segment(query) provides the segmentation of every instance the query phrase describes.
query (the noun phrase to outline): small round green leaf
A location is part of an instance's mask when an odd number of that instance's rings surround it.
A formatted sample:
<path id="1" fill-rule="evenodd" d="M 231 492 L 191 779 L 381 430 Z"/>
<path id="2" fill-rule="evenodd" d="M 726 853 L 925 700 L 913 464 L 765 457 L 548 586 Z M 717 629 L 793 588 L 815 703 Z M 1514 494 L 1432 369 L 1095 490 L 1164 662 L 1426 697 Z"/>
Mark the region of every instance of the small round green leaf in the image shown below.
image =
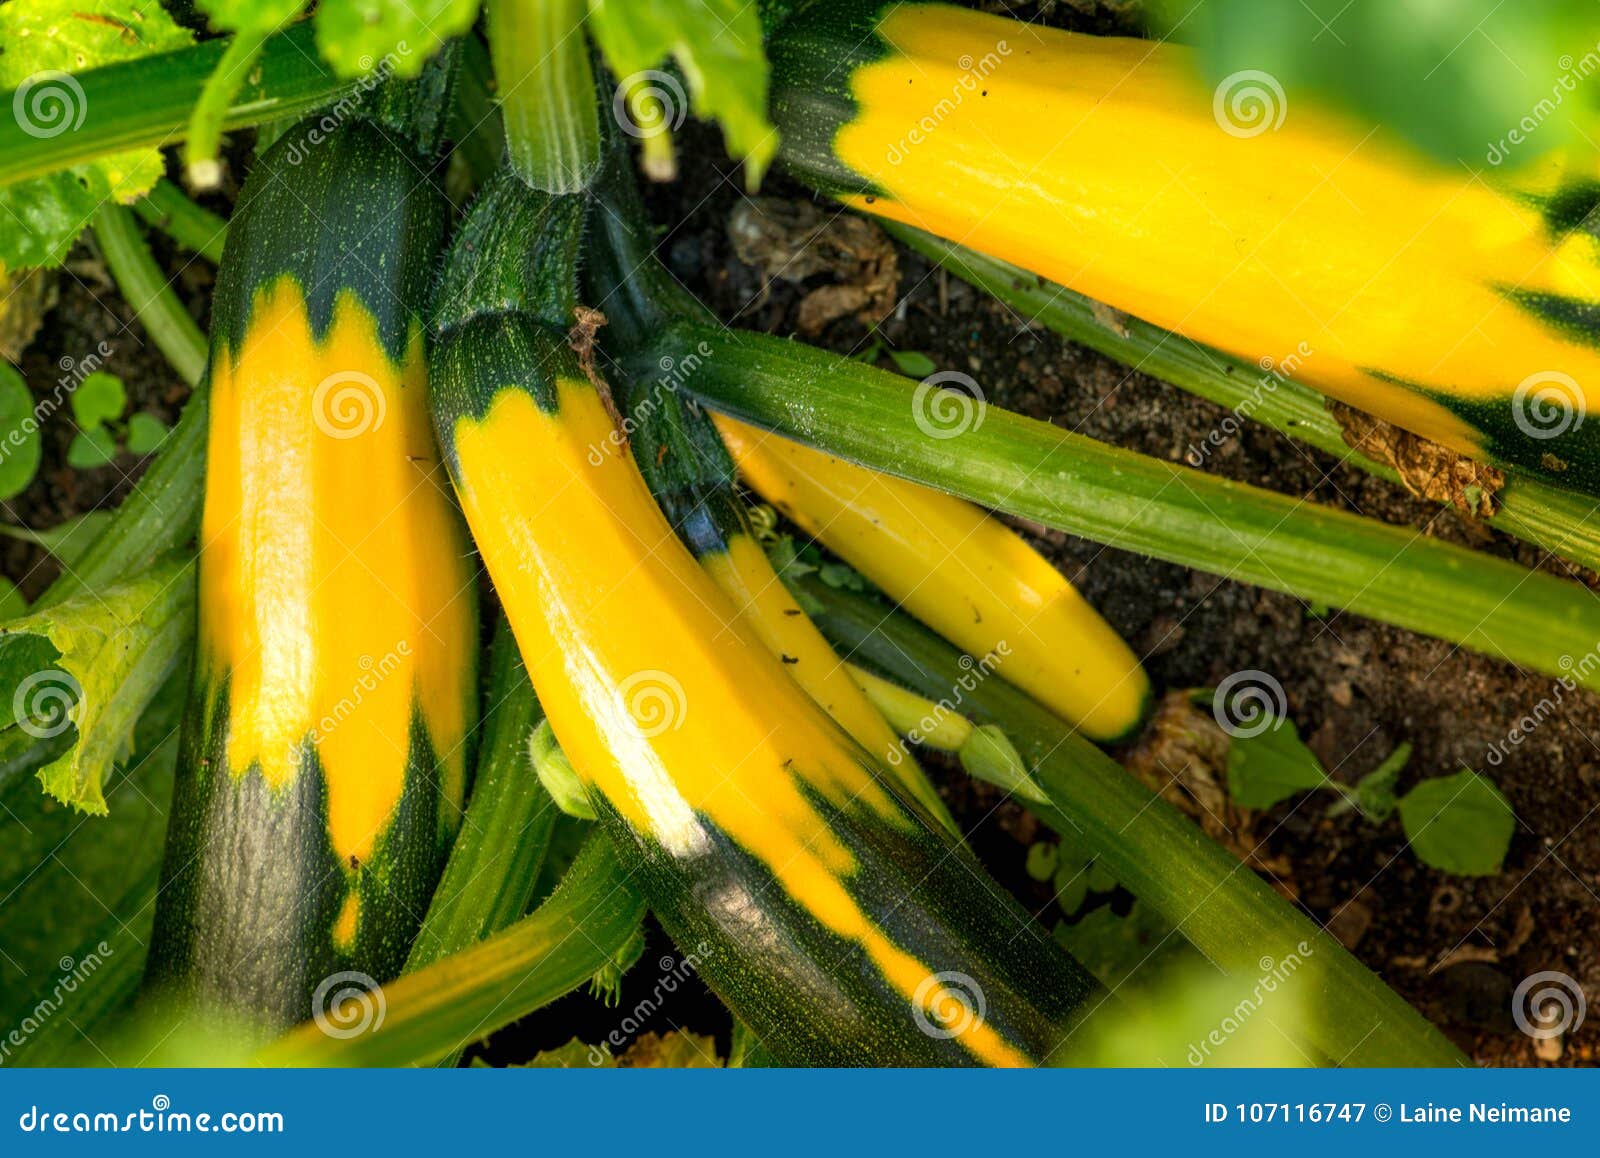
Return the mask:
<path id="1" fill-rule="evenodd" d="M 114 438 L 104 427 L 96 426 L 90 430 L 77 433 L 69 446 L 67 457 L 68 464 L 76 469 L 92 469 L 104 466 L 114 461 L 117 449 Z"/>
<path id="2" fill-rule="evenodd" d="M 126 405 L 126 395 L 122 381 L 114 375 L 101 370 L 87 375 L 70 397 L 74 418 L 81 430 L 88 432 L 106 422 L 119 419 Z"/>
<path id="3" fill-rule="evenodd" d="M 1405 832 L 1415 854 L 1430 866 L 1461 875 L 1480 876 L 1499 873 L 1516 823 L 1510 805 L 1492 782 L 1466 768 L 1452 776 L 1424 780 L 1399 800 L 1398 809 Z"/>
<path id="4" fill-rule="evenodd" d="M 138 412 L 131 416 L 128 423 L 126 442 L 126 451 L 137 456 L 142 456 L 152 453 L 158 449 L 168 433 L 168 428 L 157 416 L 144 412 Z"/>
<path id="5" fill-rule="evenodd" d="M 34 412 L 34 398 L 20 375 L 8 362 L 0 359 L 0 499 L 9 499 L 26 488 L 37 472 L 41 456 L 41 449 Z"/>

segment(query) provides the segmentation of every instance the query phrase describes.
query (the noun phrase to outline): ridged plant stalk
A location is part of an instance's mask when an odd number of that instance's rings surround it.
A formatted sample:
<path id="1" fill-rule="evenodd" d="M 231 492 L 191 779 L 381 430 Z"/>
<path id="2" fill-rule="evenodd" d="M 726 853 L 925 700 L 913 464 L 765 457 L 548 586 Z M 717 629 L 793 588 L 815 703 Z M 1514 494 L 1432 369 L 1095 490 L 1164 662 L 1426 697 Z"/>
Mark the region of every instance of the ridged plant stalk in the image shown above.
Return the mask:
<path id="1" fill-rule="evenodd" d="M 651 382 L 669 357 L 684 387 L 717 410 L 840 456 L 1069 533 L 1384 621 L 1599 689 L 1600 664 L 1573 665 L 1600 642 L 1600 602 L 1585 587 L 1398 527 L 1141 455 L 791 341 L 689 321 L 666 327 L 626 360 L 628 370 Z"/>
<path id="2" fill-rule="evenodd" d="M 132 211 L 114 203 L 106 203 L 95 213 L 92 230 L 121 293 L 151 338 L 186 384 L 193 388 L 199 385 L 206 368 L 205 337 L 172 291 L 165 274 L 155 262 Z"/>
<path id="3" fill-rule="evenodd" d="M 585 0 L 488 0 L 487 9 L 488 33 L 510 161 L 517 174 L 534 189 L 557 194 L 576 193 L 586 188 L 599 169 L 601 150 L 595 82 L 583 26 L 586 10 Z"/>
<path id="4" fill-rule="evenodd" d="M 178 244 L 215 264 L 220 261 L 226 234 L 226 220 L 193 202 L 170 180 L 161 178 L 149 193 L 134 203 L 133 209 L 147 224 L 164 232 Z"/>
<path id="5" fill-rule="evenodd" d="M 192 111 L 230 46 L 228 40 L 214 39 L 180 50 L 75 73 L 85 107 L 94 110 L 75 131 L 42 138 L 26 132 L 21 117 L 0 117 L 0 185 L 45 174 L 123 150 L 170 145 L 184 137 Z M 320 58 L 310 21 L 268 38 L 254 65 L 230 99 L 218 125 L 223 130 L 259 124 L 307 112 L 331 100 L 351 84 L 340 81 Z M 13 92 L 0 93 L 4 108 L 11 108 Z"/>
<path id="6" fill-rule="evenodd" d="M 558 811 L 536 776 L 528 759 L 528 740 L 543 716 L 507 622 L 501 617 L 493 643 L 480 751 L 468 805 L 444 872 L 406 962 L 406 972 L 417 971 L 504 928 L 524 914 L 544 861 Z"/>
<path id="7" fill-rule="evenodd" d="M 884 222 L 885 229 L 913 249 L 1001 301 L 1028 320 L 1124 364 L 1265 425 L 1389 481 L 1401 481 L 1394 468 L 1350 448 L 1321 394 L 1279 374 L 1131 317 L 1119 317 L 1108 325 L 1104 308 L 1088 298 L 1006 263 L 898 223 Z M 1512 476 L 1494 497 L 1498 510 L 1489 519 L 1491 526 L 1594 570 L 1600 570 L 1600 501 L 1534 479 Z"/>
<path id="8" fill-rule="evenodd" d="M 226 48 L 214 72 L 205 82 L 190 115 L 184 148 L 184 158 L 187 177 L 192 186 L 201 189 L 214 189 L 220 181 L 221 169 L 219 157 L 224 121 L 250 71 L 260 56 L 273 30 L 266 28 L 248 28 L 229 37 Z"/>

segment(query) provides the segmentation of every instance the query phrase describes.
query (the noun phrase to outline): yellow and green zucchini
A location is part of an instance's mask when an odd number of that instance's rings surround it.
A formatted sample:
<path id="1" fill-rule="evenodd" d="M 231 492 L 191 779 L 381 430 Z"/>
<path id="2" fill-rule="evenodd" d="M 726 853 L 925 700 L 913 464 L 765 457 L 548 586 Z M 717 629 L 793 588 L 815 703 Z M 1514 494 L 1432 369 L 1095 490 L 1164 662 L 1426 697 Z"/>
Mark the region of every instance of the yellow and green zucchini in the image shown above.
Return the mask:
<path id="1" fill-rule="evenodd" d="M 670 936 L 697 956 L 702 977 L 781 1061 L 790 1064 L 1027 1064 L 1054 1059 L 1094 990 L 1093 981 L 994 886 L 971 856 L 897 789 L 746 631 L 728 630 L 737 612 L 678 539 L 641 477 L 602 384 L 590 378 L 559 332 L 570 320 L 583 207 L 503 179 L 475 206 L 451 251 L 437 295 L 432 369 L 435 422 L 461 503 L 555 735 Z M 529 282 L 530 252 L 544 260 Z"/>
<path id="2" fill-rule="evenodd" d="M 466 542 L 432 435 L 423 327 L 429 282 L 447 227 L 447 204 L 428 180 L 427 126 L 407 136 L 437 103 L 437 69 L 416 87 L 383 97 L 331 129 L 315 119 L 289 131 L 254 165 L 233 218 L 218 278 L 209 366 L 210 428 L 199 568 L 200 625 L 152 957 L 152 981 L 190 999 L 281 1026 L 308 1019 L 319 983 L 344 970 L 383 980 L 399 973 L 435 885 L 461 810 L 476 701 L 477 620 Z"/>
<path id="3" fill-rule="evenodd" d="M 1176 44 L 1073 34 L 942 4 L 870 0 L 819 0 L 799 6 L 772 38 L 773 114 L 789 169 L 850 205 L 999 257 L 1139 318 L 1278 372 L 1466 454 L 1512 465 L 1600 495 L 1600 423 L 1585 420 L 1600 378 L 1600 242 L 1588 218 L 1600 199 L 1592 169 L 1551 156 L 1517 172 L 1514 184 L 1412 155 L 1389 137 L 1266 87 L 1240 93 L 1202 83 L 1191 51 Z M 1234 97 L 1254 107 L 1265 121 L 1244 121 Z"/>
<path id="4" fill-rule="evenodd" d="M 706 416 L 683 414 L 678 397 L 669 394 L 637 424 L 630 440 L 651 492 L 698 562 L 739 614 L 728 630 L 747 630 L 782 663 L 791 677 L 837 724 L 898 780 L 904 791 L 953 832 L 958 832 L 953 819 L 907 747 L 867 697 L 776 573 L 733 492 L 732 466 Z M 726 463 L 726 477 L 707 484 L 707 476 L 719 474 Z"/>
<path id="5" fill-rule="evenodd" d="M 900 782 L 902 789 L 955 834 L 960 830 L 909 748 L 871 702 L 778 575 L 753 530 L 736 491 L 734 467 L 709 416 L 674 390 L 638 382 L 614 366 L 609 375 L 641 473 L 683 542 L 738 612 L 736 627 L 749 630 L 779 660 L 801 688 Z M 617 163 L 590 213 L 594 237 L 589 249 L 588 278 L 596 299 L 607 304 L 606 338 L 634 345 L 662 320 L 662 302 L 674 300 L 662 282 L 665 273 L 653 255 L 636 189 L 626 167 Z"/>

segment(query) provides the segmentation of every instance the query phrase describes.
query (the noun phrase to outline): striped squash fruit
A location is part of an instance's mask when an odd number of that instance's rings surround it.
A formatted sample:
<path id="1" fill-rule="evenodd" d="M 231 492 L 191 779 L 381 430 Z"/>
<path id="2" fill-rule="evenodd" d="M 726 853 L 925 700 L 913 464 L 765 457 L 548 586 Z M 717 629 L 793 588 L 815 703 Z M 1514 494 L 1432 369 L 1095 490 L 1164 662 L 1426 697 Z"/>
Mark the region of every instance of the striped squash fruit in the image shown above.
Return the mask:
<path id="1" fill-rule="evenodd" d="M 232 222 L 216 288 L 209 374 L 211 413 L 199 576 L 200 627 L 152 957 L 152 981 L 199 1001 L 280 1026 L 308 1019 L 319 983 L 344 970 L 384 980 L 401 969 L 459 821 L 476 699 L 474 581 L 459 520 L 432 436 L 422 327 L 428 285 L 447 226 L 446 203 L 426 179 L 427 155 L 405 145 L 402 127 L 355 114 L 330 132 L 313 120 L 286 133 L 252 168 Z"/>
<path id="2" fill-rule="evenodd" d="M 919 228 L 1000 258 L 1152 323 L 1259 364 L 1465 454 L 1513 465 L 1567 486 L 1600 495 L 1600 424 L 1584 421 L 1600 373 L 1600 241 L 1585 219 L 1600 202 L 1600 181 L 1558 157 L 1519 169 L 1513 181 L 1424 160 L 1369 128 L 1318 109 L 1311 99 L 1259 90 L 1268 124 L 1240 124 L 1231 91 L 1202 84 L 1190 49 L 1168 43 L 1073 34 L 941 4 L 864 0 L 801 3 L 772 39 L 773 111 L 787 168 L 853 207 Z"/>
<path id="3" fill-rule="evenodd" d="M 874 706 L 780 578 L 753 531 L 735 488 L 735 469 L 710 418 L 693 403 L 686 404 L 674 390 L 644 389 L 613 366 L 608 375 L 613 388 L 623 388 L 619 409 L 624 413 L 637 463 L 657 501 L 687 547 L 738 612 L 738 625 L 749 630 L 784 666 L 800 687 L 870 754 L 879 759 L 907 793 L 952 832 L 958 832 L 955 821 L 909 749 Z M 608 307 L 606 336 L 631 345 L 660 321 L 658 301 L 639 291 L 659 277 L 635 190 L 624 166 L 612 165 L 607 196 L 596 201 L 590 217 L 594 236 L 585 263 L 595 297 Z"/>
<path id="4" fill-rule="evenodd" d="M 798 687 L 779 662 L 745 632 L 726 630 L 737 614 L 664 519 L 634 461 L 609 400 L 550 323 L 566 320 L 562 310 L 519 308 L 505 287 L 526 283 L 526 254 L 537 244 L 548 262 L 539 283 L 575 296 L 575 253 L 550 239 L 565 223 L 580 224 L 583 211 L 504 182 L 473 211 L 447 262 L 437 301 L 432 369 L 435 422 L 468 522 L 512 625 L 532 681 L 558 740 L 670 936 L 698 955 L 701 975 L 783 1064 L 1028 1064 L 1054 1057 L 1094 991 L 1093 981 L 991 883 L 973 858 L 878 774 L 873 762 Z M 501 246 L 484 246 L 471 217 L 498 213 Z"/>

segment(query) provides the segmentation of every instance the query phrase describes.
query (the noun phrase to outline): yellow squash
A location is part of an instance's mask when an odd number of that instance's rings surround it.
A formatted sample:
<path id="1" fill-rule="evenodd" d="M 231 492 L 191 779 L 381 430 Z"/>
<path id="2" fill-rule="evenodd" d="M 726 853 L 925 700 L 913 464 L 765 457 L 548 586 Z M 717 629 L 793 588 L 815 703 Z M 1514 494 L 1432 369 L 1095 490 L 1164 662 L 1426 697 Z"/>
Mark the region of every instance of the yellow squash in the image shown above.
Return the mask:
<path id="1" fill-rule="evenodd" d="M 774 40 L 775 113 L 790 166 L 855 206 L 996 256 L 1162 327 L 1269 367 L 1466 454 L 1496 457 L 1593 490 L 1600 486 L 1600 454 L 1584 416 L 1600 397 L 1600 241 L 1580 222 L 1600 198 L 1593 178 L 1545 161 L 1507 187 L 1491 173 L 1426 162 L 1379 128 L 1344 121 L 1266 76 L 1231 78 L 1218 88 L 1201 83 L 1191 51 L 1172 43 L 1078 35 L 944 5 L 826 0 L 806 6 Z"/>
<path id="2" fill-rule="evenodd" d="M 1052 565 L 996 519 L 963 500 L 852 464 L 719 415 L 716 420 L 743 477 L 771 504 L 851 564 L 905 608 L 977 658 L 991 657 L 995 671 L 1092 737 L 1106 742 L 1124 737 L 1141 724 L 1151 695 L 1148 678 L 1131 650 Z"/>

